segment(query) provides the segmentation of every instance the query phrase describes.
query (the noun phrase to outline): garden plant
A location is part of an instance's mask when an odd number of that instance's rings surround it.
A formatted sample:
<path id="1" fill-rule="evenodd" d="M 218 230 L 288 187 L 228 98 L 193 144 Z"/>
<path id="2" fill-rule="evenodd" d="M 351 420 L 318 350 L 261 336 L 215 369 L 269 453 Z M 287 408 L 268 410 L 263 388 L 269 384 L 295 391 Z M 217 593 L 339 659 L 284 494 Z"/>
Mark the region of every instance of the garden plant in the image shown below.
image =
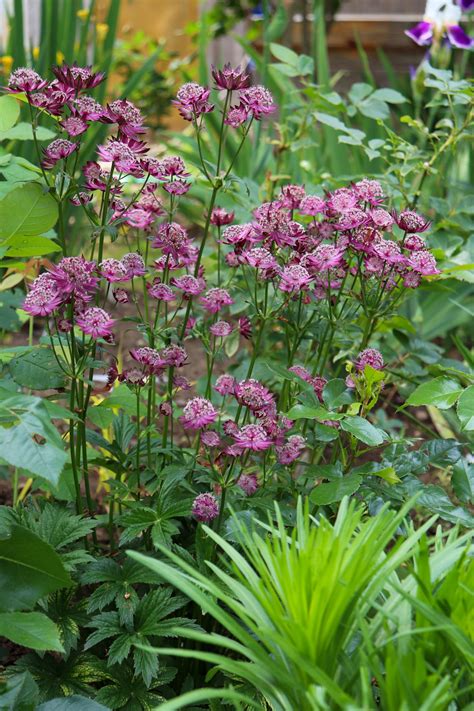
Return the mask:
<path id="1" fill-rule="evenodd" d="M 472 170 L 472 88 L 463 62 L 442 44 L 438 31 L 425 28 L 436 44 L 413 78 L 410 100 L 398 90 L 357 83 L 343 96 L 315 73 L 315 58 L 298 54 L 266 37 L 259 84 L 244 66 L 211 67 L 208 82 L 185 81 L 171 103 L 190 128 L 170 139 L 166 154 L 148 141 L 146 116 L 127 98 L 106 101 L 103 71 L 73 62 L 13 69 L 0 99 L 0 326 L 6 342 L 0 353 L 0 469 L 6 502 L 0 509 L 0 708 L 19 710 L 233 708 L 283 711 L 331 709 L 465 709 L 474 705 L 472 522 L 474 399 L 474 358 L 470 342 L 474 214 L 468 186 Z"/>

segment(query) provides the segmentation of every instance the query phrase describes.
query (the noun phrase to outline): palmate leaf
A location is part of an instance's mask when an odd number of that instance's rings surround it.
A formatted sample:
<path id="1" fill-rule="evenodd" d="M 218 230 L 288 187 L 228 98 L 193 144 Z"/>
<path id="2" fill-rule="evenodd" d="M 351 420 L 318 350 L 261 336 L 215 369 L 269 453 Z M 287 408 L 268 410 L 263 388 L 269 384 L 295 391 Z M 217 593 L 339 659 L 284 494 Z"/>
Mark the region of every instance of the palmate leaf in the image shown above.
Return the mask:
<path id="1" fill-rule="evenodd" d="M 150 711 L 155 708 L 164 700 L 162 696 L 154 692 L 160 687 L 171 682 L 176 674 L 176 669 L 168 667 L 160 667 L 157 676 L 148 687 L 140 676 L 136 675 L 132 664 L 125 663 L 120 666 L 116 665 L 110 668 L 110 676 L 112 683 L 104 686 L 97 691 L 96 699 L 111 709 L 127 708 L 132 709 L 143 709 L 143 711 Z"/>

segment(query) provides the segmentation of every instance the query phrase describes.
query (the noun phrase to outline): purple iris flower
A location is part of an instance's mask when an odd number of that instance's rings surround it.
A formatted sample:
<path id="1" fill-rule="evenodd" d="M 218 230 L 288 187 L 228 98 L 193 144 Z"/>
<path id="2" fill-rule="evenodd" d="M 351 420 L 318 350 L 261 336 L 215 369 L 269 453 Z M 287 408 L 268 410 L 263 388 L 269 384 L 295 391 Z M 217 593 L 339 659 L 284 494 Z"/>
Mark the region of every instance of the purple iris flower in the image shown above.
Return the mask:
<path id="1" fill-rule="evenodd" d="M 454 0 L 427 0 L 424 17 L 422 21 L 404 33 L 420 46 L 430 46 L 434 41 L 438 41 L 445 37 L 453 47 L 470 50 L 474 48 L 474 38 L 469 36 L 459 24 L 462 16 L 462 11 L 468 11 L 474 8 L 474 0 L 459 0 L 459 5 L 455 4 Z"/>

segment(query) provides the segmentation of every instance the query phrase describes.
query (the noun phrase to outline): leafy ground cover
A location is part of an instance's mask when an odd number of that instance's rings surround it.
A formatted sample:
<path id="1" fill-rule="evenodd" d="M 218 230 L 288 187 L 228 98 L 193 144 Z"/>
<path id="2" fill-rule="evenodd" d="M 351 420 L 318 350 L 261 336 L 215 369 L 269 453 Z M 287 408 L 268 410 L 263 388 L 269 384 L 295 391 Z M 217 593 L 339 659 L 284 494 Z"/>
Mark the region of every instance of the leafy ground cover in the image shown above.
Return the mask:
<path id="1" fill-rule="evenodd" d="M 470 446 L 474 424 L 474 362 L 466 327 L 470 315 L 472 206 L 464 193 L 469 167 L 473 93 L 468 81 L 426 63 L 421 70 L 426 102 L 411 115 L 397 115 L 397 106 L 410 101 L 397 90 L 357 83 L 345 97 L 311 80 L 314 60 L 270 42 L 276 62 L 264 71 L 269 87 L 253 83 L 246 70 L 229 66 L 212 70 L 212 87 L 187 81 L 178 91 L 173 104 L 189 125 L 175 153 L 159 154 L 147 140 L 145 116 L 127 98 L 101 104 L 93 95 L 105 77 L 92 67 L 62 64 L 46 80 L 32 68 L 14 69 L 0 103 L 0 170 L 1 328 L 16 337 L 0 351 L 0 457 L 9 500 L 0 510 L 0 632 L 4 638 L 1 708 L 42 709 L 256 708 L 261 709 L 458 709 L 472 705 L 472 566 L 471 549 L 473 466 Z M 20 140 L 32 141 L 37 159 L 30 162 L 14 151 Z M 308 158 L 332 149 L 332 174 Z M 441 176 L 443 172 L 459 179 L 454 195 Z M 92 154 L 89 138 L 109 130 Z M 342 155 L 346 168 L 334 170 Z"/>

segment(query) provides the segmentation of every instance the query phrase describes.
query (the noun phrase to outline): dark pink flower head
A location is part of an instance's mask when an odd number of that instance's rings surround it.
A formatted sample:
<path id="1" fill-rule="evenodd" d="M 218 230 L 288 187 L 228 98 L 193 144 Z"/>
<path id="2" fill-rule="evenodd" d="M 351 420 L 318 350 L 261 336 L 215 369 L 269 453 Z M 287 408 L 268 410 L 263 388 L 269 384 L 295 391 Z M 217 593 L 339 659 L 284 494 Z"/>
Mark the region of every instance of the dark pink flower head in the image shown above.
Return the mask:
<path id="1" fill-rule="evenodd" d="M 104 123 L 118 124 L 121 133 L 131 138 L 135 138 L 146 131 L 145 127 L 143 126 L 144 118 L 139 109 L 133 103 L 126 99 L 118 99 L 108 104 L 103 112 L 101 119 Z"/>
<path id="2" fill-rule="evenodd" d="M 344 262 L 344 250 L 334 246 L 335 245 L 319 245 L 314 251 L 304 256 L 303 260 L 305 265 L 315 271 L 326 271 L 333 268 L 339 267 Z"/>
<path id="3" fill-rule="evenodd" d="M 115 288 L 112 293 L 114 298 L 117 303 L 127 303 L 129 302 L 129 298 L 128 294 L 126 290 L 122 288 Z"/>
<path id="4" fill-rule="evenodd" d="M 51 85 L 44 91 L 36 92 L 27 96 L 32 105 L 49 113 L 55 116 L 59 116 L 62 112 L 66 103 L 68 103 L 69 99 L 68 95 L 62 91 L 52 90 Z"/>
<path id="5" fill-rule="evenodd" d="M 240 65 L 234 69 L 230 63 L 226 63 L 220 71 L 213 66 L 211 72 L 218 89 L 232 91 L 246 89 L 250 84 L 250 77 Z"/>
<path id="6" fill-rule="evenodd" d="M 191 389 L 191 383 L 185 376 L 181 375 L 173 374 L 173 386 L 177 389 L 187 391 Z"/>
<path id="7" fill-rule="evenodd" d="M 88 123 L 80 115 L 72 114 L 66 118 L 59 122 L 60 127 L 70 136 L 73 137 L 80 135 L 86 131 L 88 127 Z"/>
<path id="8" fill-rule="evenodd" d="M 416 288 L 420 285 L 421 281 L 421 275 L 416 272 L 412 271 L 407 271 L 403 276 L 403 286 L 410 288 Z"/>
<path id="9" fill-rule="evenodd" d="M 388 264 L 402 264 L 406 261 L 401 252 L 399 244 L 391 240 L 380 239 L 375 242 L 373 246 L 373 250 L 374 254 Z"/>
<path id="10" fill-rule="evenodd" d="M 110 283 L 127 280 L 127 272 L 121 261 L 113 258 L 109 258 L 102 261 L 99 266 L 100 272 L 103 278 Z"/>
<path id="11" fill-rule="evenodd" d="M 251 496 L 256 492 L 259 487 L 257 478 L 256 474 L 247 474 L 243 473 L 245 474 L 241 474 L 236 483 L 242 489 L 246 496 Z"/>
<path id="12" fill-rule="evenodd" d="M 245 224 L 243 225 L 231 225 L 224 230 L 221 241 L 226 244 L 241 246 L 245 245 L 247 241 L 252 241 L 252 224 Z"/>
<path id="13" fill-rule="evenodd" d="M 90 96 L 85 95 L 77 97 L 74 101 L 74 107 L 78 116 L 85 120 L 97 121 L 102 117 L 104 109 L 100 103 Z"/>
<path id="14" fill-rule="evenodd" d="M 184 293 L 187 297 L 195 296 L 203 292 L 205 288 L 205 284 L 203 280 L 195 277 L 191 275 L 184 275 L 172 279 L 171 284 Z"/>
<path id="15" fill-rule="evenodd" d="M 237 128 L 241 126 L 246 122 L 250 115 L 250 111 L 248 107 L 241 103 L 240 105 L 230 107 L 225 118 L 224 123 L 234 128 Z"/>
<path id="16" fill-rule="evenodd" d="M 80 256 L 76 257 L 66 257 L 60 260 L 58 264 L 53 266 L 50 271 L 51 277 L 57 285 L 58 290 L 63 296 L 65 301 L 69 295 L 73 295 L 77 299 L 84 301 L 89 301 L 98 284 L 98 278 L 95 273 L 96 269 L 96 262 L 89 261 Z"/>
<path id="17" fill-rule="evenodd" d="M 413 251 L 418 251 L 426 249 L 426 243 L 424 239 L 420 236 L 416 234 L 409 234 L 403 242 L 403 247 L 408 250 Z"/>
<path id="18" fill-rule="evenodd" d="M 297 460 L 301 453 L 305 447 L 306 442 L 304 437 L 300 435 L 291 435 L 288 439 L 282 446 L 276 446 L 277 457 L 280 464 L 288 465 Z"/>
<path id="19" fill-rule="evenodd" d="M 216 207 L 212 211 L 210 221 L 213 225 L 221 227 L 221 226 L 228 225 L 234 220 L 235 215 L 233 211 L 227 212 L 224 208 Z"/>
<path id="20" fill-rule="evenodd" d="M 151 213 L 157 216 L 165 214 L 161 200 L 153 193 L 149 192 L 150 193 L 144 193 L 136 203 L 135 202 L 136 207 Z"/>
<path id="21" fill-rule="evenodd" d="M 52 169 L 59 160 L 67 158 L 70 155 L 77 150 L 78 146 L 77 144 L 66 139 L 56 139 L 45 148 L 43 148 L 43 152 L 44 156 L 42 162 L 42 166 L 46 169 Z"/>
<path id="22" fill-rule="evenodd" d="M 358 199 L 363 202 L 367 202 L 371 205 L 376 205 L 383 201 L 384 197 L 383 189 L 381 185 L 378 181 L 366 178 L 354 184 L 354 189 Z"/>
<path id="23" fill-rule="evenodd" d="M 80 67 L 75 63 L 69 66 L 65 64 L 59 66 L 53 67 L 52 70 L 56 77 L 59 86 L 66 89 L 70 88 L 78 91 L 93 88 L 103 81 L 105 77 L 104 72 L 93 72 L 91 66 Z"/>
<path id="24" fill-rule="evenodd" d="M 362 372 L 367 364 L 375 370 L 382 370 L 384 366 L 383 356 L 377 349 L 367 348 L 359 353 L 356 360 L 355 365 L 357 370 Z"/>
<path id="25" fill-rule="evenodd" d="M 407 233 L 423 232 L 429 229 L 431 222 L 427 220 L 422 216 L 415 212 L 410 210 L 406 210 L 401 212 L 398 216 L 394 214 L 395 221 L 400 228 Z"/>
<path id="26" fill-rule="evenodd" d="M 187 402 L 183 410 L 183 414 L 179 419 L 185 429 L 201 429 L 216 421 L 218 414 L 210 401 L 202 397 L 195 397 Z"/>
<path id="27" fill-rule="evenodd" d="M 235 445 L 242 450 L 249 449 L 253 451 L 262 451 L 268 449 L 272 444 L 272 440 L 268 435 L 263 426 L 256 424 L 247 424 L 242 427 L 234 436 Z"/>
<path id="28" fill-rule="evenodd" d="M 103 170 L 97 162 L 89 161 L 83 166 L 83 172 L 86 179 L 86 187 L 91 190 L 98 190 L 105 191 L 107 187 L 108 173 Z"/>
<path id="29" fill-rule="evenodd" d="M 307 195 L 302 199 L 298 209 L 301 214 L 304 215 L 315 216 L 319 214 L 325 214 L 326 204 L 324 199 L 314 195 Z"/>
<path id="30" fill-rule="evenodd" d="M 176 298 L 171 288 L 165 284 L 160 281 L 155 279 L 152 284 L 148 283 L 146 285 L 147 290 L 150 297 L 155 299 L 159 301 L 171 302 Z"/>
<path id="31" fill-rule="evenodd" d="M 320 401 L 323 402 L 323 391 L 327 383 L 327 379 L 321 376 L 313 376 L 309 381 L 312 386 L 315 393 Z"/>
<path id="32" fill-rule="evenodd" d="M 191 183 L 183 180 L 176 179 L 171 181 L 170 181 L 163 184 L 162 187 L 168 194 L 180 196 L 185 194 L 189 191 L 191 187 Z"/>
<path id="33" fill-rule="evenodd" d="M 162 159 L 152 158 L 143 159 L 142 164 L 143 166 L 152 176 L 164 181 L 167 181 L 175 177 L 189 177 L 190 173 L 186 171 L 186 167 L 182 158 L 178 156 L 166 156 Z"/>
<path id="34" fill-rule="evenodd" d="M 99 156 L 105 161 L 114 162 L 117 168 L 122 172 L 132 173 L 139 176 L 143 174 L 139 160 L 141 156 L 148 152 L 149 149 L 146 143 L 124 135 L 118 139 L 114 137 L 110 137 L 104 145 L 100 145 L 97 150 Z"/>
<path id="35" fill-rule="evenodd" d="M 255 119 L 259 120 L 264 116 L 271 114 L 276 110 L 276 106 L 270 92 L 264 87 L 260 85 L 256 85 L 248 88 L 241 91 L 240 98 L 243 105 L 247 107 Z"/>
<path id="36" fill-rule="evenodd" d="M 229 394 L 233 394 L 236 385 L 236 381 L 234 377 L 228 374 L 224 374 L 219 376 L 213 388 L 220 394 L 224 396 Z"/>
<path id="37" fill-rule="evenodd" d="M 134 360 L 147 368 L 148 372 L 158 374 L 162 372 L 164 368 L 164 365 L 160 353 L 156 350 L 148 346 L 145 346 L 130 350 L 130 355 Z"/>
<path id="38" fill-rule="evenodd" d="M 125 211 L 121 215 L 127 225 L 136 229 L 147 230 L 152 226 L 155 218 L 154 214 L 150 211 L 142 208 L 138 206 L 134 206 Z"/>
<path id="39" fill-rule="evenodd" d="M 233 327 L 228 321 L 220 320 L 210 326 L 209 330 L 214 336 L 224 338 L 232 333 Z"/>
<path id="40" fill-rule="evenodd" d="M 306 382 L 310 382 L 312 378 L 311 374 L 305 367 L 298 365 L 294 365 L 289 368 L 289 371 L 296 375 Z"/>
<path id="41" fill-rule="evenodd" d="M 223 423 L 222 427 L 225 434 L 232 437 L 236 435 L 239 430 L 238 425 L 232 420 L 227 420 Z"/>
<path id="42" fill-rule="evenodd" d="M 356 192 L 351 188 L 339 188 L 329 195 L 327 202 L 327 206 L 332 213 L 336 214 L 340 214 L 357 207 L 358 198 Z"/>
<path id="43" fill-rule="evenodd" d="M 127 253 L 122 257 L 121 262 L 122 265 L 125 269 L 128 278 L 138 277 L 146 274 L 146 269 L 144 261 L 141 255 L 137 253 Z"/>
<path id="44" fill-rule="evenodd" d="M 283 269 L 278 287 L 281 291 L 288 292 L 298 292 L 308 288 L 312 278 L 307 269 L 297 264 L 288 266 Z"/>
<path id="45" fill-rule="evenodd" d="M 28 93 L 40 90 L 47 86 L 48 82 L 41 77 L 36 71 L 30 68 L 22 67 L 13 71 L 8 80 L 8 91 L 11 93 Z"/>
<path id="46" fill-rule="evenodd" d="M 213 111 L 214 105 L 209 103 L 210 89 L 202 86 L 194 82 L 189 82 L 181 86 L 177 93 L 177 98 L 173 102 L 178 108 L 180 115 L 186 120 L 191 121 L 206 113 Z"/>
<path id="47" fill-rule="evenodd" d="M 277 268 L 278 264 L 275 258 L 269 250 L 261 247 L 257 247 L 242 253 L 241 261 L 245 262 L 251 266 L 263 270 L 274 270 Z"/>
<path id="48" fill-rule="evenodd" d="M 92 194 L 82 191 L 81 191 L 71 197 L 70 200 L 71 203 L 76 206 L 85 205 L 92 201 Z"/>
<path id="49" fill-rule="evenodd" d="M 133 368 L 125 369 L 118 377 L 119 381 L 125 382 L 130 389 L 135 390 L 142 387 L 146 384 L 147 380 L 147 375 L 140 368 Z"/>
<path id="50" fill-rule="evenodd" d="M 248 340 L 252 337 L 252 325 L 250 319 L 246 316 L 241 316 L 238 321 L 238 326 L 240 334 L 242 337 Z"/>
<path id="51" fill-rule="evenodd" d="M 179 224 L 175 222 L 165 223 L 160 224 L 152 242 L 152 248 L 162 248 L 162 254 L 171 255 L 178 259 L 184 248 L 188 246 L 189 242 L 186 230 Z"/>
<path id="52" fill-rule="evenodd" d="M 161 351 L 160 355 L 163 362 L 166 366 L 171 367 L 182 367 L 186 363 L 188 356 L 186 350 L 182 347 L 176 344 L 171 344 Z"/>
<path id="53" fill-rule="evenodd" d="M 393 217 L 388 211 L 380 207 L 378 207 L 371 210 L 369 214 L 371 221 L 375 228 L 385 230 L 390 230 L 394 223 Z"/>
<path id="54" fill-rule="evenodd" d="M 303 199 L 304 199 L 306 195 L 304 187 L 299 185 L 290 184 L 283 187 L 277 199 L 280 204 L 284 207 L 293 210 L 299 208 Z"/>
<path id="55" fill-rule="evenodd" d="M 210 313 L 216 313 L 226 306 L 232 305 L 234 302 L 228 291 L 222 288 L 215 287 L 208 290 L 200 299 L 200 301 L 205 309 Z"/>
<path id="56" fill-rule="evenodd" d="M 340 230 L 352 230 L 368 224 L 371 217 L 363 210 L 356 207 L 354 208 L 350 208 L 342 213 L 341 214 L 335 227 Z"/>
<path id="57" fill-rule="evenodd" d="M 217 432 L 209 430 L 211 431 L 206 431 L 202 432 L 201 437 L 201 443 L 208 447 L 215 447 L 219 446 L 221 440 Z"/>
<path id="58" fill-rule="evenodd" d="M 234 389 L 234 393 L 237 400 L 241 405 L 248 407 L 250 411 L 257 413 L 265 410 L 274 405 L 274 399 L 272 394 L 265 386 L 255 379 L 246 379 L 238 383 Z"/>
<path id="59" fill-rule="evenodd" d="M 49 273 L 43 273 L 35 279 L 23 303 L 22 309 L 34 316 L 46 316 L 54 312 L 62 302 L 62 297 L 60 293 L 56 282 Z"/>
<path id="60" fill-rule="evenodd" d="M 436 260 L 432 254 L 428 251 L 424 249 L 412 252 L 408 259 L 408 264 L 415 272 L 424 276 L 435 275 L 440 273 L 436 265 Z"/>
<path id="61" fill-rule="evenodd" d="M 294 240 L 289 233 L 290 216 L 288 211 L 282 208 L 279 202 L 267 202 L 255 209 L 253 214 L 256 220 L 253 226 L 255 231 L 263 239 L 271 239 L 277 242 L 278 246 L 284 246 L 288 244 L 294 244 Z"/>
<path id="62" fill-rule="evenodd" d="M 100 337 L 105 338 L 112 336 L 112 329 L 114 324 L 114 320 L 110 316 L 104 309 L 97 307 L 90 307 L 84 311 L 81 315 L 76 318 L 76 324 L 84 333 L 96 339 Z"/>
<path id="63" fill-rule="evenodd" d="M 209 493 L 198 494 L 194 500 L 192 506 L 192 514 L 197 521 L 205 523 L 209 523 L 219 515 L 219 505 L 214 495 Z"/>

